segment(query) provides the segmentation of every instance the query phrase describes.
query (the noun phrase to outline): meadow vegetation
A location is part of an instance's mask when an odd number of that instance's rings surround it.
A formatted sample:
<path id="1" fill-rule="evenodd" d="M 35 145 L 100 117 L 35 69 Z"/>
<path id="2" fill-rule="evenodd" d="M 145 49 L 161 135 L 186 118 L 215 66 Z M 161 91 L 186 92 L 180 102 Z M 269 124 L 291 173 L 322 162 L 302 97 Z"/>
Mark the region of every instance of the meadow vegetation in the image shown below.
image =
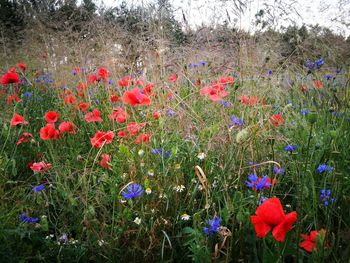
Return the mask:
<path id="1" fill-rule="evenodd" d="M 39 1 L 6 1 L 7 7 L 0 6 L 1 19 L 10 23 L 1 28 L 2 49 L 0 67 L 0 262 L 222 262 L 348 262 L 350 258 L 350 179 L 349 175 L 350 117 L 349 61 L 350 55 L 350 39 L 318 26 L 291 26 L 281 31 L 269 29 L 260 13 L 261 32 L 249 33 L 226 25 L 204 26 L 196 30 L 182 25 L 174 19 L 169 1 L 159 1 L 154 6 L 133 8 L 123 5 L 113 9 L 100 9 L 90 0 L 79 6 L 73 1 L 50 6 Z"/>

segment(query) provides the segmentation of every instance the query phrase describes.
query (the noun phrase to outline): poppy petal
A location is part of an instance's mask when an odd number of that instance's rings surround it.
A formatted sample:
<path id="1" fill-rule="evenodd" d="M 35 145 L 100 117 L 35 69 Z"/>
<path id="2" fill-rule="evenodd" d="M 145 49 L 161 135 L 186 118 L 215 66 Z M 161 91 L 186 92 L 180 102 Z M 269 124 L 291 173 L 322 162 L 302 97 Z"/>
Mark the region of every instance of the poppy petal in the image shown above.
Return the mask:
<path id="1" fill-rule="evenodd" d="M 271 230 L 271 226 L 270 226 L 263 221 L 261 217 L 257 216 L 250 216 L 251 222 L 254 226 L 255 231 L 257 236 L 260 238 L 261 238 L 265 237 L 270 230 Z"/>

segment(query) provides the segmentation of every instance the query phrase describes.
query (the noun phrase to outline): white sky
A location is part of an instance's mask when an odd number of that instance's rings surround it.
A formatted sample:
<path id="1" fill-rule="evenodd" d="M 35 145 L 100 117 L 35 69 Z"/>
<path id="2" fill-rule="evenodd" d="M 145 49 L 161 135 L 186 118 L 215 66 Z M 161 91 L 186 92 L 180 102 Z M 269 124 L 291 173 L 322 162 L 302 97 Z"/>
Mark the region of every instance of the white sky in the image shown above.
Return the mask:
<path id="1" fill-rule="evenodd" d="M 284 10 L 290 10 L 290 14 L 284 14 L 278 21 L 277 30 L 281 24 L 286 26 L 290 24 L 289 20 L 296 21 L 298 25 L 307 24 L 326 26 L 343 35 L 350 36 L 350 0 L 239 0 L 246 4 L 245 12 L 241 12 L 235 7 L 234 2 L 238 2 L 238 0 L 226 0 L 221 2 L 213 0 L 175 0 L 170 1 L 174 8 L 176 17 L 179 21 L 183 22 L 183 13 L 190 26 L 197 26 L 203 24 L 211 24 L 227 19 L 227 12 L 231 20 L 230 24 L 253 32 L 255 28 L 253 23 L 256 13 L 265 5 L 269 5 L 272 11 L 274 9 L 274 16 L 283 13 L 279 7 L 283 7 Z M 103 3 L 107 7 L 112 7 L 119 6 L 123 0 L 97 0 L 97 2 Z M 153 0 L 127 0 L 126 2 L 131 5 L 142 5 L 147 6 Z M 335 20 L 344 19 L 348 24 L 348 28 Z M 283 4 L 278 3 L 283 2 Z"/>

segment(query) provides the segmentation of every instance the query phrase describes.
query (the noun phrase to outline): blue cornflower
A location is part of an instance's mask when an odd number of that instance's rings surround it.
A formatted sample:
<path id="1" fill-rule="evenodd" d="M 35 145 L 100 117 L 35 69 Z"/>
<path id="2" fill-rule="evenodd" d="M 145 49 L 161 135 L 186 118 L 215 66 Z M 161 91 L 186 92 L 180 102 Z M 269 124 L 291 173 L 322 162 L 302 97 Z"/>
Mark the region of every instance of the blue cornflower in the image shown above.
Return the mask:
<path id="1" fill-rule="evenodd" d="M 283 167 L 279 168 L 276 166 L 274 166 L 273 170 L 275 174 L 277 174 L 282 175 L 284 172 L 284 168 Z"/>
<path id="2" fill-rule="evenodd" d="M 25 92 L 23 95 L 23 96 L 28 98 L 32 97 L 32 93 L 30 92 Z"/>
<path id="3" fill-rule="evenodd" d="M 197 63 L 190 63 L 189 66 L 189 68 L 195 68 L 199 66 Z"/>
<path id="4" fill-rule="evenodd" d="M 170 117 L 174 117 L 176 114 L 177 113 L 173 110 L 169 108 L 168 110 L 167 108 L 166 115 Z"/>
<path id="5" fill-rule="evenodd" d="M 208 219 L 206 222 L 208 227 L 204 227 L 203 230 L 205 234 L 210 236 L 211 238 L 213 233 L 218 233 L 218 229 L 220 225 L 221 218 L 219 217 L 215 218 L 213 217 L 212 219 Z"/>
<path id="6" fill-rule="evenodd" d="M 297 150 L 297 146 L 293 145 L 289 145 L 285 146 L 284 150 L 290 152 L 292 152 Z"/>
<path id="7" fill-rule="evenodd" d="M 334 169 L 332 167 L 325 164 L 320 164 L 317 169 L 318 174 L 319 173 L 330 172 Z"/>
<path id="8" fill-rule="evenodd" d="M 68 239 L 68 235 L 66 233 L 62 233 L 64 234 L 58 239 L 60 243 L 61 242 L 65 244 L 67 244 L 69 240 Z"/>
<path id="9" fill-rule="evenodd" d="M 220 101 L 220 103 L 224 106 L 222 107 L 227 108 L 231 106 L 231 103 L 227 101 L 223 100 Z"/>
<path id="10" fill-rule="evenodd" d="M 127 186 L 127 191 L 123 191 L 122 194 L 124 198 L 128 199 L 128 200 L 133 198 L 140 197 L 142 195 L 143 191 L 142 186 L 138 184 L 134 183 Z"/>
<path id="11" fill-rule="evenodd" d="M 199 64 L 201 64 L 203 66 L 209 63 L 205 61 L 200 61 Z"/>
<path id="12" fill-rule="evenodd" d="M 35 192 L 40 192 L 44 190 L 45 189 L 45 185 L 41 184 L 42 185 L 35 186 L 31 189 Z"/>
<path id="13" fill-rule="evenodd" d="M 311 71 L 314 70 L 315 66 L 315 63 L 309 60 L 307 60 L 304 64 L 305 67 Z"/>
<path id="14" fill-rule="evenodd" d="M 321 69 L 319 68 L 324 64 L 324 60 L 325 59 L 321 58 L 317 60 L 316 59 L 315 64 L 317 69 Z"/>
<path id="15" fill-rule="evenodd" d="M 152 149 L 152 154 L 159 155 L 160 155 L 164 158 L 166 158 L 170 157 L 171 153 L 170 151 L 164 151 L 163 149 L 159 148 L 155 149 Z"/>
<path id="16" fill-rule="evenodd" d="M 333 78 L 333 76 L 331 75 L 325 75 L 324 78 L 328 80 L 334 79 Z"/>
<path id="17" fill-rule="evenodd" d="M 271 187 L 271 184 L 269 179 L 268 176 L 264 176 L 261 178 L 260 178 L 255 174 L 251 174 L 247 176 L 250 181 L 249 183 L 247 180 L 246 185 L 247 187 L 251 188 L 256 191 L 260 191 L 264 189 L 264 188 L 268 188 Z"/>
<path id="18" fill-rule="evenodd" d="M 270 77 L 273 73 L 273 72 L 270 68 L 267 72 L 267 73 Z"/>
<path id="19" fill-rule="evenodd" d="M 113 84 L 113 80 L 109 79 L 108 82 L 109 85 L 112 85 Z"/>
<path id="20" fill-rule="evenodd" d="M 243 119 L 237 118 L 239 117 L 231 116 L 230 115 L 230 120 L 229 124 L 228 124 L 230 128 L 234 126 L 236 126 L 240 127 L 244 125 L 244 123 Z"/>
<path id="21" fill-rule="evenodd" d="M 41 220 L 38 218 L 33 218 L 28 216 L 24 213 L 23 213 L 19 215 L 19 220 L 25 223 L 26 223 L 30 224 L 28 223 L 34 224 L 39 222 Z"/>
<path id="22" fill-rule="evenodd" d="M 332 114 L 334 117 L 342 117 L 344 114 L 344 112 L 339 112 L 333 111 Z"/>
<path id="23" fill-rule="evenodd" d="M 329 189 L 322 189 L 320 192 L 320 197 L 321 203 L 322 201 L 325 206 L 328 206 L 329 202 L 334 203 L 335 199 L 330 196 L 331 192 L 331 190 Z"/>
<path id="24" fill-rule="evenodd" d="M 302 108 L 301 113 L 303 116 L 307 116 L 309 114 L 309 110 L 305 109 L 303 109 Z"/>

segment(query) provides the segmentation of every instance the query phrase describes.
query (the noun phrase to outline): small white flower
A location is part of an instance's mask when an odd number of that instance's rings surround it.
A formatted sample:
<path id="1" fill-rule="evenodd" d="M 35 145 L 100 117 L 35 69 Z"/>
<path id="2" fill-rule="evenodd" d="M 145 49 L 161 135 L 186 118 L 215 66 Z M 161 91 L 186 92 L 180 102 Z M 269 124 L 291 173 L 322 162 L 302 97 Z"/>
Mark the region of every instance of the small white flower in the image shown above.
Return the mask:
<path id="1" fill-rule="evenodd" d="M 147 187 L 145 191 L 147 195 L 151 194 L 152 192 L 151 188 L 148 187 L 148 189 Z"/>
<path id="2" fill-rule="evenodd" d="M 141 157 L 144 155 L 145 151 L 141 149 L 138 151 L 138 155 Z"/>
<path id="3" fill-rule="evenodd" d="M 141 219 L 138 217 L 137 216 L 133 222 L 137 224 L 138 226 L 141 222 Z"/>
<path id="4" fill-rule="evenodd" d="M 128 202 L 126 200 L 122 199 L 121 198 L 120 203 L 123 203 L 121 204 Z"/>
<path id="5" fill-rule="evenodd" d="M 154 170 L 150 169 L 152 170 L 150 170 L 147 172 L 149 176 L 153 176 L 154 174 Z"/>
<path id="6" fill-rule="evenodd" d="M 99 246 L 103 246 L 105 243 L 105 241 L 103 240 L 99 240 L 97 241 Z"/>
<path id="7" fill-rule="evenodd" d="M 201 160 L 203 160 L 206 156 L 207 155 L 203 152 L 202 152 L 198 154 L 197 157 L 198 158 Z"/>
<path id="8" fill-rule="evenodd" d="M 78 243 L 78 240 L 74 240 L 74 239 L 69 242 L 74 245 L 74 244 Z"/>
<path id="9" fill-rule="evenodd" d="M 183 185 L 177 185 L 179 186 L 175 186 L 173 189 L 177 192 L 183 192 L 185 190 L 185 186 Z"/>
<path id="10" fill-rule="evenodd" d="M 185 221 L 188 221 L 190 218 L 191 217 L 187 214 L 185 213 L 181 215 L 181 219 Z"/>

